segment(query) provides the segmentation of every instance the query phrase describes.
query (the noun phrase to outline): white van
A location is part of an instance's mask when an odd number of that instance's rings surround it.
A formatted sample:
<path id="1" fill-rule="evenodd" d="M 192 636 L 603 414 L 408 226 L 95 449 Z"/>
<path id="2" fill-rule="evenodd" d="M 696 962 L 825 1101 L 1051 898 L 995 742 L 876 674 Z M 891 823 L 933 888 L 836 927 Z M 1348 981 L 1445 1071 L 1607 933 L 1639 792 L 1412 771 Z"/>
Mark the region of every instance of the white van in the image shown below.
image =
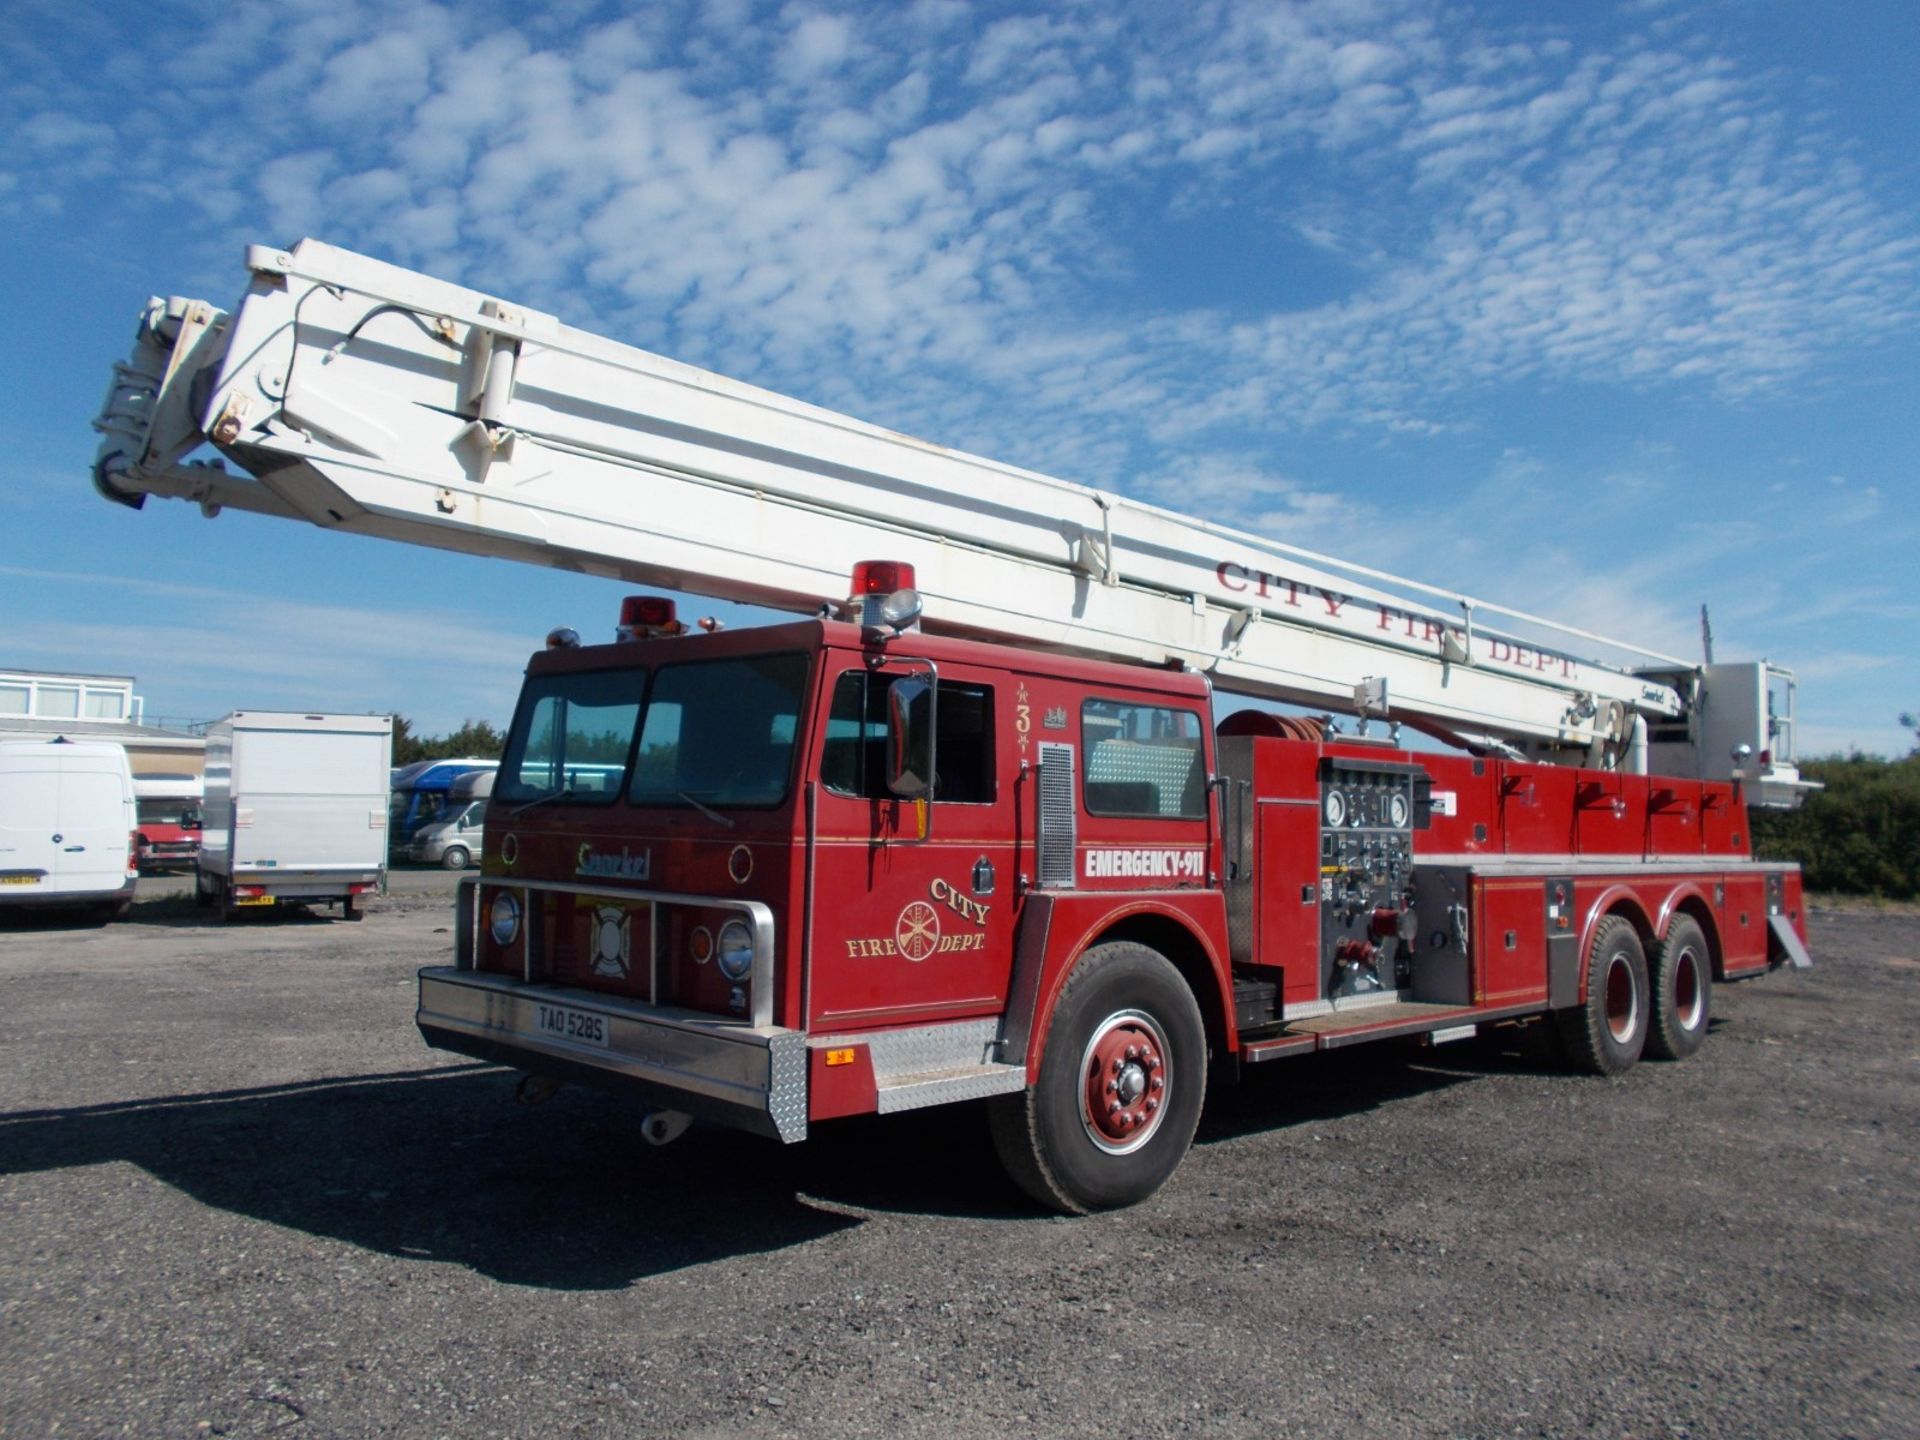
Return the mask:
<path id="1" fill-rule="evenodd" d="M 488 800 L 480 799 L 452 808 L 452 813 L 416 830 L 404 853 L 406 858 L 417 863 L 436 864 L 452 870 L 464 869 L 480 856 Z"/>
<path id="2" fill-rule="evenodd" d="M 136 813 L 130 766 L 123 745 L 97 741 L 69 741 L 63 737 L 50 741 L 0 741 L 0 905 L 95 905 L 108 915 L 123 914 L 132 901 L 137 875 L 135 851 Z"/>

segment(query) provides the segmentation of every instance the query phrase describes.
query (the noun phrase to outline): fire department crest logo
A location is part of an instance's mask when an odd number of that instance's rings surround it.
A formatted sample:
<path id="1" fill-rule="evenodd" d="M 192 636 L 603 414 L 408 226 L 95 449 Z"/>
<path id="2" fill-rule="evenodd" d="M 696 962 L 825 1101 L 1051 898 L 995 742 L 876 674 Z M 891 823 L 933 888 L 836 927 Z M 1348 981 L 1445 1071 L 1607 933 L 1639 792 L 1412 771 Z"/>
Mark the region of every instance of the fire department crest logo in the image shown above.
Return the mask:
<path id="1" fill-rule="evenodd" d="M 591 972 L 604 978 L 621 979 L 628 975 L 630 958 L 630 935 L 629 912 L 618 906 L 603 906 L 596 909 L 592 923 L 593 955 Z"/>
<path id="2" fill-rule="evenodd" d="M 900 913 L 896 926 L 895 942 L 898 953 L 911 962 L 921 962 L 938 950 L 940 939 L 940 922 L 937 910 L 927 902 L 917 901 L 907 905 Z"/>

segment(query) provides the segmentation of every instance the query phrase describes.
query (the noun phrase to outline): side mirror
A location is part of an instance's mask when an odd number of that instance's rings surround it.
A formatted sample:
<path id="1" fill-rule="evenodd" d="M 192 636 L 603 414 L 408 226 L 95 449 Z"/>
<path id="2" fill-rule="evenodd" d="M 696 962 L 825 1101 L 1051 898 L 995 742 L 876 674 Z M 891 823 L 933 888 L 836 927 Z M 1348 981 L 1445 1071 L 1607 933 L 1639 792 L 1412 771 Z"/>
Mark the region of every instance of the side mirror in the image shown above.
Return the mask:
<path id="1" fill-rule="evenodd" d="M 895 680 L 888 692 L 888 789 L 903 799 L 930 799 L 934 788 L 936 747 L 935 705 L 936 683 L 928 677 L 908 676 Z"/>

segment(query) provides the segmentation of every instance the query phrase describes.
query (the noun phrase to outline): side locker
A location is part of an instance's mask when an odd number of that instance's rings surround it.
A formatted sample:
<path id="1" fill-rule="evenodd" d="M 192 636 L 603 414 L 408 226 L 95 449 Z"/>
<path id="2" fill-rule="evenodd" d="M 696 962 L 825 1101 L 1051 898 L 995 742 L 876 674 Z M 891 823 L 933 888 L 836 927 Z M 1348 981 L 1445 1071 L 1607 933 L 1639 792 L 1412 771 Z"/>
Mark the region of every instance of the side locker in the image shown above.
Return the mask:
<path id="1" fill-rule="evenodd" d="M 1292 1002 L 1316 998 L 1321 937 L 1321 898 L 1318 874 L 1320 843 L 1319 805 L 1314 801 L 1265 801 L 1256 804 L 1257 854 L 1254 913 L 1257 939 L 1254 960 L 1259 967 L 1282 969 L 1287 1001 Z"/>
<path id="2" fill-rule="evenodd" d="M 1501 1005 L 1538 1002 L 1547 998 L 1549 957 L 1546 939 L 1548 931 L 1543 902 L 1543 880 L 1533 876 L 1494 875 L 1481 878 L 1478 885 L 1478 933 L 1474 951 L 1476 963 L 1475 1003 Z"/>
<path id="3" fill-rule="evenodd" d="M 1473 998 L 1471 967 L 1472 919 L 1471 873 L 1466 866 L 1416 865 L 1414 872 L 1414 912 L 1418 926 L 1414 941 L 1411 996 L 1416 1002 L 1453 1005 L 1471 1005 Z"/>

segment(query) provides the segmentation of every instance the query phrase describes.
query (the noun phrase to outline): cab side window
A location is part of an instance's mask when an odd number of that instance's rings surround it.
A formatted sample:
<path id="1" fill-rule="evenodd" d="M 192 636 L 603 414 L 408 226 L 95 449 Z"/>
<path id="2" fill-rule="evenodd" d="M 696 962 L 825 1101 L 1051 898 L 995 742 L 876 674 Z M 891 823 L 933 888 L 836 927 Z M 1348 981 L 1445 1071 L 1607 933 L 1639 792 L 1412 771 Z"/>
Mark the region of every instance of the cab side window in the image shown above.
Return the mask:
<path id="1" fill-rule="evenodd" d="M 887 694 L 896 676 L 849 669 L 835 683 L 822 755 L 822 781 L 830 792 L 855 798 L 892 799 L 886 782 Z M 992 687 L 942 680 L 938 687 L 935 803 L 990 804 L 995 798 Z"/>
<path id="2" fill-rule="evenodd" d="M 1095 698 L 1082 704 L 1084 769 L 1083 790 L 1087 810 L 1096 816 L 1204 819 L 1206 808 L 1201 719 L 1195 712 Z"/>

